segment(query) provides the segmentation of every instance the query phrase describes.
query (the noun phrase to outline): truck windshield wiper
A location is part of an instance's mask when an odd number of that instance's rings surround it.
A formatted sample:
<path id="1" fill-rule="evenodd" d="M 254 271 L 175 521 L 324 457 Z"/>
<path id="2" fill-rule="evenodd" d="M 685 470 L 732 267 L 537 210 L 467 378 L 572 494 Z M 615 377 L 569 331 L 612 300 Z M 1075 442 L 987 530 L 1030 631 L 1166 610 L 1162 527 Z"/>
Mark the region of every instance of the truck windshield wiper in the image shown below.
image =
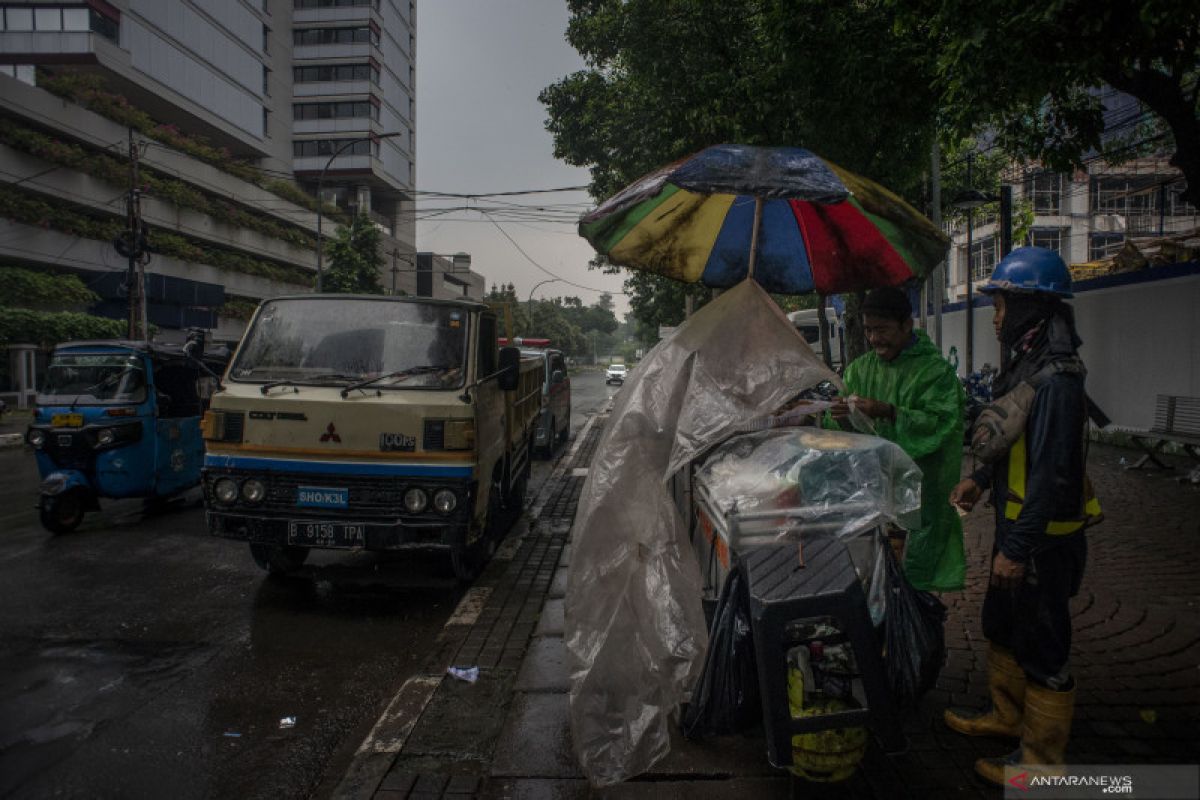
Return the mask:
<path id="1" fill-rule="evenodd" d="M 309 383 L 329 381 L 356 381 L 360 379 L 361 375 L 351 375 L 339 373 L 326 373 L 302 379 L 289 379 L 272 381 L 262 385 L 260 389 L 261 394 L 267 395 L 271 389 L 281 386 L 289 386 L 296 387 Z"/>
<path id="2" fill-rule="evenodd" d="M 383 380 L 406 377 L 419 374 L 427 374 L 445 371 L 451 367 L 440 365 L 423 365 L 383 374 L 360 380 L 348 385 L 341 390 L 341 398 L 346 398 L 351 391 L 357 390 Z"/>

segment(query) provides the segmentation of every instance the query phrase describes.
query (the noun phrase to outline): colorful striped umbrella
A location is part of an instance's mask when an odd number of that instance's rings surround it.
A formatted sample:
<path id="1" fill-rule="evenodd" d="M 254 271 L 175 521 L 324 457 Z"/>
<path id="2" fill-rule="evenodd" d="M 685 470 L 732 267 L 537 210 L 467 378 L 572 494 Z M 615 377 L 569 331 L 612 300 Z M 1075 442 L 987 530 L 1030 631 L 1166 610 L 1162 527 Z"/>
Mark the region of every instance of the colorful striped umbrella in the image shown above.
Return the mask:
<path id="1" fill-rule="evenodd" d="M 895 285 L 924 275 L 943 259 L 948 240 L 930 221 L 889 190 L 799 148 L 761 148 L 738 145 L 717 145 L 662 168 L 633 183 L 581 219 L 578 232 L 615 265 L 654 272 L 677 280 L 728 289 L 750 275 L 768 291 L 787 294 L 818 293 L 824 295 Z"/>

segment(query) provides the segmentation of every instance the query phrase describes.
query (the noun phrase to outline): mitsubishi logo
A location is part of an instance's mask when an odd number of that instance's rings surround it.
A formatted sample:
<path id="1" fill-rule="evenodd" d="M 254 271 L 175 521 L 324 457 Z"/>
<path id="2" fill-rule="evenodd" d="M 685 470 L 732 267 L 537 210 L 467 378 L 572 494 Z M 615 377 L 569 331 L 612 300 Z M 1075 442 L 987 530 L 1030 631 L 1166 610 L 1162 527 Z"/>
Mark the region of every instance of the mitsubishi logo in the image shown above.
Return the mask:
<path id="1" fill-rule="evenodd" d="M 320 436 L 320 442 L 331 442 L 341 443 L 341 439 L 337 432 L 334 424 L 330 422 L 327 427 L 326 432 Z"/>

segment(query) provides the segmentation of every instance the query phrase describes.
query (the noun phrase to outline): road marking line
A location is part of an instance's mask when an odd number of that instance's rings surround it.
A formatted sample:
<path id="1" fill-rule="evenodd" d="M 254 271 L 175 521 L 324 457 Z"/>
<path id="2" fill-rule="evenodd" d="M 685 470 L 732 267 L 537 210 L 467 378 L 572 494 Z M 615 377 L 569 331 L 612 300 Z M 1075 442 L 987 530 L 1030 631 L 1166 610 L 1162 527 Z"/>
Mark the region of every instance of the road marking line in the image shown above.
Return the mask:
<path id="1" fill-rule="evenodd" d="M 586 477 L 589 473 L 589 469 L 585 467 L 586 468 L 576 468 L 572 469 L 571 474 L 572 477 Z"/>
<path id="2" fill-rule="evenodd" d="M 366 755 L 374 753 L 399 753 L 442 680 L 442 676 L 419 675 L 409 678 L 397 693 L 359 748 L 356 755 Z"/>
<path id="3" fill-rule="evenodd" d="M 465 594 L 444 627 L 455 625 L 473 625 L 477 620 L 487 600 L 492 592 L 492 587 L 488 586 L 473 587 Z"/>

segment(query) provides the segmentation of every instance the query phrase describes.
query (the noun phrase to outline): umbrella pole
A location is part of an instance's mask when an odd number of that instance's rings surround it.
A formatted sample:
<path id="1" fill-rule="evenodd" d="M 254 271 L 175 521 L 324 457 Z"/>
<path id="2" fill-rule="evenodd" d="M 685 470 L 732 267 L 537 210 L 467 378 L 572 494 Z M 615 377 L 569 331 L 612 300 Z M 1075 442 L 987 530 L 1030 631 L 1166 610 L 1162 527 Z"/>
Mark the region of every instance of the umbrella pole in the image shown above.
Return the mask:
<path id="1" fill-rule="evenodd" d="M 747 277 L 752 279 L 756 263 L 758 245 L 759 231 L 764 201 L 762 197 L 756 197 L 753 221 L 752 226 L 752 235 L 749 258 Z"/>

